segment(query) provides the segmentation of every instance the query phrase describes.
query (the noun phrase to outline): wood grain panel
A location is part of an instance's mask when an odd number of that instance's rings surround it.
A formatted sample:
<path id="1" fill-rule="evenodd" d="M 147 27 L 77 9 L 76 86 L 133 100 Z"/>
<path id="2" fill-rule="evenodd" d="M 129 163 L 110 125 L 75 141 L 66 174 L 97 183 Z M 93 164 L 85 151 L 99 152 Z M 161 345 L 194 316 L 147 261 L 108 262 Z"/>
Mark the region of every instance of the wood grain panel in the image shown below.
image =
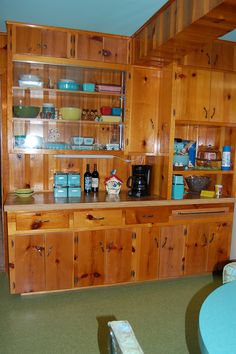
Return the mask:
<path id="1" fill-rule="evenodd" d="M 118 229 L 114 230 L 105 230 L 106 240 L 106 247 L 105 284 L 113 284 L 123 282 L 127 282 L 131 280 L 131 271 L 132 249 L 132 230 L 128 229 Z"/>
<path id="2" fill-rule="evenodd" d="M 15 259 L 14 263 L 15 275 L 15 292 L 18 293 L 30 292 L 41 291 L 45 290 L 45 279 L 44 262 L 45 248 L 44 239 L 44 235 L 29 235 L 27 236 L 15 237 Z"/>
<path id="3" fill-rule="evenodd" d="M 137 259 L 136 277 L 135 279 L 140 281 L 145 280 L 158 279 L 159 257 L 159 249 L 160 245 L 159 232 L 159 228 L 155 227 L 151 228 L 142 228 L 141 233 L 137 233 L 137 238 L 135 252 L 137 251 L 138 255 L 136 255 Z"/>
<path id="4" fill-rule="evenodd" d="M 104 283 L 105 252 L 105 232 L 100 230 L 101 231 L 86 231 L 80 232 L 75 234 L 74 266 L 74 287 L 80 287 L 94 285 L 100 285 Z"/>
<path id="5" fill-rule="evenodd" d="M 46 235 L 45 252 L 45 258 L 46 290 L 71 289 L 73 286 L 73 233 L 61 233 L 51 233 Z"/>
<path id="6" fill-rule="evenodd" d="M 185 225 L 177 225 L 175 226 L 165 226 L 160 228 L 160 257 L 159 274 L 159 278 L 177 277 L 183 274 L 184 267 L 183 264 L 184 249 L 185 237 Z"/>

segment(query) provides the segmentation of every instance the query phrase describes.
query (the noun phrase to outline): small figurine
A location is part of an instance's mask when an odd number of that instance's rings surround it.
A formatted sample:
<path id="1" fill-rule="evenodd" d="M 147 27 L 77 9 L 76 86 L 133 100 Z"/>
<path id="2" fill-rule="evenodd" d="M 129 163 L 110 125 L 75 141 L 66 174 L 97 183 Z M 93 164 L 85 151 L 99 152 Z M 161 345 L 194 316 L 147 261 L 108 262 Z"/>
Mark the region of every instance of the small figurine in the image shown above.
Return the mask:
<path id="1" fill-rule="evenodd" d="M 113 195 L 118 195 L 120 191 L 121 187 L 123 183 L 123 181 L 117 176 L 116 175 L 116 170 L 112 170 L 111 173 L 111 175 L 105 179 L 106 190 L 108 194 Z"/>

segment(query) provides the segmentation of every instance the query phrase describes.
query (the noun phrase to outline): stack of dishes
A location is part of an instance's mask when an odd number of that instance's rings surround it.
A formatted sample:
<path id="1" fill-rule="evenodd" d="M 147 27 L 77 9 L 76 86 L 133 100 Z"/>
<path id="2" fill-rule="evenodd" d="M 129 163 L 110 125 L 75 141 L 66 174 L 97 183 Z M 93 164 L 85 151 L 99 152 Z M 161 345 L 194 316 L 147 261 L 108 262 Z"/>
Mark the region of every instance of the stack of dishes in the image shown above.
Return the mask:
<path id="1" fill-rule="evenodd" d="M 31 188 L 25 188 L 23 189 L 16 189 L 15 194 L 18 197 L 23 198 L 27 198 L 32 196 L 34 192 Z"/>
<path id="2" fill-rule="evenodd" d="M 40 78 L 39 76 L 35 75 L 27 75 L 25 74 L 20 76 L 19 85 L 20 87 L 27 88 L 41 88 L 43 87 L 43 83 Z"/>

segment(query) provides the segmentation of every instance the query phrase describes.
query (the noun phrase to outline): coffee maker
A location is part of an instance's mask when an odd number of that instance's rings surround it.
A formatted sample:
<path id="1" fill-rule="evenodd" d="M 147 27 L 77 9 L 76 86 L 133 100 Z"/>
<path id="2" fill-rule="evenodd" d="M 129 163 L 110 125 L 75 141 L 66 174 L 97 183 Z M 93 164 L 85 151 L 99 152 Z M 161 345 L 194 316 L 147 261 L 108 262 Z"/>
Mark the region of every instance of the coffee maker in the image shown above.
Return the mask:
<path id="1" fill-rule="evenodd" d="M 132 165 L 132 176 L 129 177 L 127 181 L 127 187 L 131 189 L 128 193 L 130 197 L 131 196 L 138 197 L 146 196 L 150 195 L 150 184 L 151 170 L 151 166 L 149 165 Z"/>

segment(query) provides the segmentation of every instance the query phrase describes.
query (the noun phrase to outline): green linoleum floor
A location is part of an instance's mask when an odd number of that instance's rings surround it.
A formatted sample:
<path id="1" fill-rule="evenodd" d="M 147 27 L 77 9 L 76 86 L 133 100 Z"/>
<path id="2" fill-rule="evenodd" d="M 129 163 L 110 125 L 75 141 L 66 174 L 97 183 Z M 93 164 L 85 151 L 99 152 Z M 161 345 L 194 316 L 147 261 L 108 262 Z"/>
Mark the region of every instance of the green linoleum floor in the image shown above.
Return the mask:
<path id="1" fill-rule="evenodd" d="M 107 354 L 107 320 L 128 320 L 131 325 L 140 344 L 145 354 L 199 354 L 197 335 L 198 314 L 201 305 L 207 295 L 215 288 L 221 284 L 221 277 L 209 275 L 131 285 L 109 287 L 69 292 L 29 296 L 9 295 L 8 289 L 7 276 L 1 272 L 0 277 L 0 354 Z"/>

